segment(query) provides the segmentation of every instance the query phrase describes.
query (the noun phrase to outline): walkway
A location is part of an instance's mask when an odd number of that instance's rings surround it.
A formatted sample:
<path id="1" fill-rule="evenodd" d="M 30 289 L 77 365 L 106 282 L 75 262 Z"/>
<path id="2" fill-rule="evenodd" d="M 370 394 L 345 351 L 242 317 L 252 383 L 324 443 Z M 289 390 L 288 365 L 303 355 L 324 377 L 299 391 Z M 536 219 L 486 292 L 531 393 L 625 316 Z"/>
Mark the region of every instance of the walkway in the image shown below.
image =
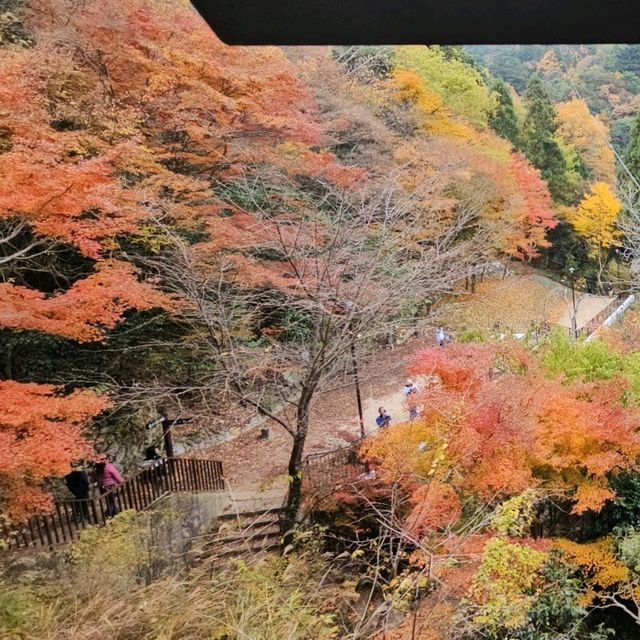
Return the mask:
<path id="1" fill-rule="evenodd" d="M 226 479 L 231 486 L 243 490 L 270 491 L 287 488 L 286 471 L 291 442 L 291 436 L 278 426 L 272 426 L 269 440 L 259 440 L 259 427 L 242 433 L 233 439 L 211 448 L 198 450 L 197 455 L 209 457 L 222 461 Z M 366 431 L 376 431 L 375 419 L 381 399 L 396 421 L 402 417 L 402 387 L 406 378 L 406 367 L 413 353 L 419 348 L 425 346 L 426 341 L 417 339 L 393 350 L 383 350 L 379 359 L 369 367 L 363 367 L 360 373 Z M 354 388 L 350 378 L 342 387 L 323 393 L 313 407 L 305 455 L 337 449 L 359 439 L 359 423 Z"/>
<path id="2" fill-rule="evenodd" d="M 617 299 L 615 296 L 601 296 L 575 291 L 577 329 L 581 330 Z M 572 326 L 571 319 L 573 312 L 573 302 L 571 289 L 546 277 L 537 275 L 533 275 L 531 278 L 548 288 L 563 304 L 562 312 L 555 318 L 555 324 L 566 328 L 569 330 Z"/>
<path id="3" fill-rule="evenodd" d="M 572 291 L 569 287 L 536 273 L 510 275 L 505 278 L 491 278 L 476 284 L 476 294 L 464 291 L 458 292 L 457 298 L 451 299 L 441 313 L 442 323 L 448 327 L 455 333 L 460 331 L 479 330 L 484 334 L 494 332 L 498 326 L 504 332 L 526 333 L 532 325 L 546 323 L 571 329 L 571 318 L 573 311 Z M 615 297 L 593 295 L 576 291 L 576 304 L 578 329 L 583 328 L 604 309 L 615 301 Z"/>

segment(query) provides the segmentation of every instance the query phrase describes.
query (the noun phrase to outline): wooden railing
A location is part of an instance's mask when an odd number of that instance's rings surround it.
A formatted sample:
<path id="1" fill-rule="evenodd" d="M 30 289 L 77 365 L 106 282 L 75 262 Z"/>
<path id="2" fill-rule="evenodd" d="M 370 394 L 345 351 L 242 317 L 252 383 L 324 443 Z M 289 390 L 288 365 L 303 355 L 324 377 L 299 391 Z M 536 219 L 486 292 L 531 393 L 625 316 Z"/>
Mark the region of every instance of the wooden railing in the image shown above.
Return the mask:
<path id="1" fill-rule="evenodd" d="M 622 305 L 628 296 L 625 294 L 618 294 L 615 299 L 612 301 L 595 316 L 589 320 L 587 324 L 577 330 L 578 337 L 587 337 L 596 331 L 602 324 L 606 320 L 611 316 L 618 307 Z M 570 335 L 574 331 L 570 328 L 569 328 Z"/>
<path id="2" fill-rule="evenodd" d="M 329 486 L 346 480 L 345 471 L 349 466 L 360 472 L 365 471 L 365 465 L 360 460 L 358 454 L 362 441 L 358 441 L 348 445 L 331 451 L 308 455 L 303 459 L 301 467 L 302 475 L 310 484 Z"/>
<path id="3" fill-rule="evenodd" d="M 210 491 L 224 491 L 222 463 L 218 461 L 180 458 L 172 458 L 160 461 L 153 466 L 137 472 L 122 484 L 98 496 L 83 500 L 70 499 L 56 502 L 52 511 L 48 513 L 35 515 L 20 524 L 0 525 L 0 551 L 39 547 L 52 548 L 78 538 L 82 530 L 89 526 L 104 524 L 108 518 L 120 511 L 131 509 L 139 511 L 146 509 L 163 497 L 171 493 Z"/>

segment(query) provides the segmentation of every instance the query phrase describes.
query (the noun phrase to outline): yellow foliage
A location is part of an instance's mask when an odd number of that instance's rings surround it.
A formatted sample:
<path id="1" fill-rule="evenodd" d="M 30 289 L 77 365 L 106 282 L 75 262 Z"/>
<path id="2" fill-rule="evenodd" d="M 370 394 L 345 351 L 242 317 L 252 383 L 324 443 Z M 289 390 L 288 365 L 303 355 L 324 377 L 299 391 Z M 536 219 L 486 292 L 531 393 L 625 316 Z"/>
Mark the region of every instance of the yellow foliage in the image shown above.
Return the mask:
<path id="1" fill-rule="evenodd" d="M 491 525 L 499 535 L 506 536 L 513 536 L 522 537 L 527 533 L 533 520 L 534 514 L 533 508 L 536 500 L 536 495 L 533 490 L 529 489 L 507 500 L 498 506 L 491 520 Z"/>
<path id="2" fill-rule="evenodd" d="M 493 538 L 487 542 L 480 565 L 469 594 L 470 599 L 479 607 L 474 619 L 474 623 L 491 628 L 499 626 L 515 629 L 524 623 L 534 599 L 533 593 L 541 580 L 540 572 L 549 554 L 524 545 L 514 544 L 502 538 Z"/>
<path id="3" fill-rule="evenodd" d="M 363 446 L 362 452 L 368 459 L 379 459 L 384 461 L 381 472 L 390 479 L 395 480 L 402 476 L 411 476 L 416 475 L 423 478 L 431 478 L 446 466 L 448 443 L 447 439 L 448 431 L 447 427 L 444 423 L 433 420 L 420 420 L 396 425 L 391 429 L 381 431 L 377 436 L 366 441 Z"/>
<path id="4" fill-rule="evenodd" d="M 456 116 L 461 116 L 479 128 L 484 128 L 487 123 L 487 116 L 491 106 L 490 94 L 478 70 L 461 60 L 445 56 L 439 46 L 418 46 L 399 47 L 396 51 L 396 61 L 399 68 L 415 71 L 428 89 L 440 95 Z"/>
<path id="5" fill-rule="evenodd" d="M 592 187 L 590 193 L 585 196 L 574 213 L 570 216 L 570 220 L 577 232 L 585 238 L 596 256 L 606 249 L 614 245 L 622 234 L 615 226 L 622 207 L 609 185 L 603 182 L 597 182 Z"/>
<path id="6" fill-rule="evenodd" d="M 556 108 L 558 123 L 558 134 L 566 143 L 573 146 L 578 152 L 582 160 L 591 173 L 594 179 L 612 184 L 615 178 L 615 160 L 613 152 L 608 144 L 609 134 L 607 126 L 596 116 L 592 116 L 585 102 L 577 98 L 569 101 L 558 104 Z"/>
<path id="7" fill-rule="evenodd" d="M 538 70 L 544 72 L 551 72 L 560 70 L 560 65 L 558 61 L 554 51 L 550 48 L 543 56 L 540 60 L 537 65 Z"/>
<path id="8" fill-rule="evenodd" d="M 475 132 L 467 125 L 453 119 L 442 98 L 438 93 L 430 90 L 417 72 L 410 70 L 398 70 L 394 73 L 393 84 L 397 98 L 401 101 L 405 101 L 415 106 L 421 117 L 420 125 L 427 132 L 432 134 L 464 138 L 470 138 L 475 136 Z"/>
<path id="9" fill-rule="evenodd" d="M 555 542 L 555 546 L 564 552 L 565 556 L 582 569 L 588 578 L 588 583 L 591 588 L 600 588 L 605 589 L 628 581 L 630 577 L 629 569 L 615 557 L 613 541 L 609 536 L 593 542 L 581 544 L 561 538 Z"/>

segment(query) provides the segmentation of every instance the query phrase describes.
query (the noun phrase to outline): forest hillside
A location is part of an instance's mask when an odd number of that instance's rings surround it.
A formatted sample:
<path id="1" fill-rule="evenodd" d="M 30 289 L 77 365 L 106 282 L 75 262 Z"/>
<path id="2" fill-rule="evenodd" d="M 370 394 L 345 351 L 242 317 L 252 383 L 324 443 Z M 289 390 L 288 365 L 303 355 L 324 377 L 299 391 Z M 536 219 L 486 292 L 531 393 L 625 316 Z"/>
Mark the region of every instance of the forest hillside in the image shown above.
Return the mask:
<path id="1" fill-rule="evenodd" d="M 0 556 L 0 638 L 230 639 L 325 638 L 424 640 L 598 640 L 635 637 L 640 619 L 639 455 L 640 349 L 637 310 L 608 330 L 600 324 L 635 289 L 639 251 L 640 102 L 633 47 L 401 47 L 235 48 L 223 45 L 186 1 L 9 0 L 0 9 Z M 223 445 L 235 443 L 239 471 L 253 470 L 264 487 L 285 485 L 278 507 L 278 554 L 216 564 L 206 543 L 198 554 L 181 554 L 182 572 L 168 571 L 152 509 L 120 510 L 110 492 L 139 471 L 143 450 L 152 462 L 172 455 L 156 426 L 172 423 L 182 458 L 220 460 Z M 534 322 L 516 337 L 499 324 L 482 333 L 439 327 L 456 300 L 482 301 L 481 281 L 500 288 L 512 272 L 562 285 L 572 322 L 570 329 Z M 14 561 L 11 551 L 70 497 L 72 468 L 97 484 L 96 500 L 108 511 L 54 557 Z M 375 426 L 355 421 L 334 452 L 341 393 L 357 391 L 371 371 L 391 387 L 411 375 L 398 405 L 410 418 L 386 419 L 382 406 Z M 576 305 L 592 296 L 610 299 L 607 313 L 579 338 Z M 327 467 L 314 480 L 308 455 L 311 426 Z M 269 445 L 287 461 L 277 475 L 263 472 Z M 72 514 L 80 523 L 91 519 L 76 503 Z M 527 292 L 535 310 L 542 285 Z"/>

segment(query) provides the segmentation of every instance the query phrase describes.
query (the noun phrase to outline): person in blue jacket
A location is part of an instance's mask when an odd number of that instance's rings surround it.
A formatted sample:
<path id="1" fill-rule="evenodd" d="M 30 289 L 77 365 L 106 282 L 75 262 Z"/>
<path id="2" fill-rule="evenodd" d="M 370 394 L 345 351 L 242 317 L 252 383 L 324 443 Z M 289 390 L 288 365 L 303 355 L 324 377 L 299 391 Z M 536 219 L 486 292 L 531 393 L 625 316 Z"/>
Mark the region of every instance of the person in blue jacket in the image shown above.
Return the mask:
<path id="1" fill-rule="evenodd" d="M 390 424 L 391 417 L 383 407 L 379 407 L 379 414 L 376 418 L 376 423 L 379 428 L 387 428 Z"/>

